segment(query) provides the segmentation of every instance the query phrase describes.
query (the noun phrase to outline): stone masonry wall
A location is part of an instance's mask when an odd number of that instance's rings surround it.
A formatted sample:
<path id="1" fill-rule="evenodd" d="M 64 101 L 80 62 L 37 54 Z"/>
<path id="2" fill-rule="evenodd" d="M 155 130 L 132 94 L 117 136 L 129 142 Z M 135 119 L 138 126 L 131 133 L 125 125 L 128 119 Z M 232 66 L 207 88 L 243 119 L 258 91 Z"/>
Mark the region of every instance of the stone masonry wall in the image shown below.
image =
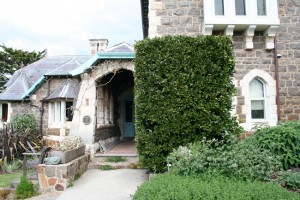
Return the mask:
<path id="1" fill-rule="evenodd" d="M 37 90 L 30 98 L 31 102 L 31 104 L 36 106 L 37 107 L 41 108 L 42 107 L 42 103 L 41 100 L 42 100 L 48 96 L 48 89 L 50 93 L 50 94 L 56 90 L 60 85 L 62 83 L 67 79 L 61 78 L 51 78 L 50 80 L 46 80 Z M 46 135 L 55 135 L 59 136 L 60 134 L 60 130 L 56 128 L 49 128 L 48 125 L 49 113 L 48 106 L 48 102 L 44 102 L 44 106 L 43 107 L 44 111 L 43 116 L 43 134 Z M 66 130 L 66 133 L 69 133 L 69 130 Z M 49 89 L 47 88 L 50 87 Z M 40 117 L 39 120 L 40 122 Z"/>
<path id="2" fill-rule="evenodd" d="M 280 92 L 280 121 L 293 120 L 299 120 L 300 118 L 300 26 L 300 0 L 278 0 L 278 10 L 280 21 L 280 26 L 277 32 L 277 38 L 278 53 L 283 56 L 278 60 Z M 203 14 L 203 0 L 149 0 L 149 37 L 172 35 L 188 35 L 192 36 L 202 34 Z M 251 50 L 245 50 L 245 40 L 243 32 L 234 32 L 233 38 L 234 51 L 236 66 L 236 71 L 234 77 L 238 92 L 236 100 L 236 113 L 241 123 L 246 121 L 247 111 L 249 116 L 249 109 L 245 105 L 245 96 L 242 95 L 242 89 L 239 82 L 244 78 L 246 74 L 255 69 L 261 70 L 265 72 L 275 80 L 275 73 L 274 50 L 265 50 L 265 40 L 263 32 L 256 32 L 253 38 L 254 48 Z M 276 113 L 277 109 L 272 98 L 272 104 L 270 107 L 271 113 Z M 272 114 L 273 121 L 277 121 Z"/>
<path id="3" fill-rule="evenodd" d="M 51 192 L 62 192 L 67 189 L 68 185 L 69 184 L 73 181 L 77 179 L 87 170 L 89 161 L 89 155 L 85 155 L 80 157 L 66 164 L 52 165 L 39 164 L 37 169 L 38 175 L 39 184 L 40 188 L 40 192 L 44 193 Z"/>
<path id="4" fill-rule="evenodd" d="M 37 90 L 30 98 L 30 101 L 16 102 L 11 102 L 11 107 L 12 111 L 11 115 L 11 119 L 13 119 L 16 115 L 21 114 L 33 114 L 35 117 L 38 123 L 38 130 L 40 127 L 40 120 L 42 108 L 43 107 L 43 114 L 42 129 L 44 135 L 59 135 L 60 131 L 59 129 L 49 128 L 48 127 L 48 116 L 49 118 L 48 102 L 44 102 L 44 106 L 43 106 L 42 105 L 42 100 L 48 96 L 48 86 L 49 80 L 46 80 Z M 50 85 L 49 83 L 50 89 L 50 93 L 52 93 L 62 82 L 66 80 L 67 79 L 62 79 L 54 78 L 50 80 Z M 68 135 L 69 131 L 70 130 L 66 130 L 66 135 Z"/>
<path id="5" fill-rule="evenodd" d="M 280 21 L 280 27 L 277 35 L 278 37 L 278 53 L 283 56 L 279 59 L 279 67 L 280 75 L 279 73 L 280 91 L 280 107 L 281 115 L 280 117 L 281 121 L 292 120 L 300 120 L 300 0 L 278 0 L 279 13 Z"/>
<path id="6" fill-rule="evenodd" d="M 182 1 L 174 0 L 166 0 L 168 1 L 160 0 L 149 0 L 149 37 L 168 35 L 190 35 L 192 36 L 201 34 L 203 19 L 203 4 L 202 0 L 180 0 Z"/>
<path id="7" fill-rule="evenodd" d="M 234 76 L 237 91 L 236 102 L 236 114 L 238 118 L 240 123 L 246 123 L 246 113 L 249 112 L 247 106 L 245 106 L 246 100 L 244 94 L 242 93 L 242 89 L 240 81 L 252 70 L 255 69 L 261 70 L 268 73 L 275 81 L 275 75 L 274 54 L 274 50 L 270 51 L 266 51 L 264 46 L 265 44 L 265 40 L 262 32 L 256 32 L 253 38 L 253 42 L 254 48 L 250 51 L 245 50 L 245 44 L 244 39 L 243 32 L 234 32 L 233 41 L 234 49 L 234 53 L 236 68 Z M 276 113 L 276 106 L 273 111 Z"/>

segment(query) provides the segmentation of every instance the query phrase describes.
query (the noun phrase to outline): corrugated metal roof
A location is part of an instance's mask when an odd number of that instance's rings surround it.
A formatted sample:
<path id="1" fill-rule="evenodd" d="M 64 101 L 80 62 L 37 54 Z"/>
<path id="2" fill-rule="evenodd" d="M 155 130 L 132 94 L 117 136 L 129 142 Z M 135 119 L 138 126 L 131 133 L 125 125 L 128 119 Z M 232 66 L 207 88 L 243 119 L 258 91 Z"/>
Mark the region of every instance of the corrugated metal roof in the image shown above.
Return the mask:
<path id="1" fill-rule="evenodd" d="M 46 98 L 45 99 L 45 100 L 62 99 L 73 99 L 77 98 L 78 93 L 79 89 L 79 84 L 78 80 L 74 79 L 67 79 L 67 80 L 60 84 L 58 88 L 51 94 Z"/>
<path id="2" fill-rule="evenodd" d="M 0 100 L 4 101 L 5 100 L 22 100 L 36 90 L 41 83 L 44 79 L 44 76 L 60 76 L 66 76 L 71 74 L 69 72 L 80 66 L 93 56 L 89 55 L 87 56 L 56 56 L 46 57 L 29 65 L 15 72 L 10 80 L 6 83 L 6 88 L 0 95 Z M 20 70 L 23 70 L 22 73 Z"/>

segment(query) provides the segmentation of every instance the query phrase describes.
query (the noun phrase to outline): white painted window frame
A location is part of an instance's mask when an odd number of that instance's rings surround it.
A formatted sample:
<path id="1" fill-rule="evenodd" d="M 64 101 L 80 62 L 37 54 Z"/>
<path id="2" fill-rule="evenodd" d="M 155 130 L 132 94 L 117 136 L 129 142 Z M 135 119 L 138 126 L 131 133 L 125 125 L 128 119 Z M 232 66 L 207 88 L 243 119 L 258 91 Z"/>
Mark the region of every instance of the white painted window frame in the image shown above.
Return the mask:
<path id="1" fill-rule="evenodd" d="M 213 0 L 204 0 L 204 25 L 205 29 L 203 29 L 205 35 L 207 31 L 206 29 L 210 26 L 233 25 L 237 28 L 242 27 L 245 25 L 267 25 L 271 26 L 274 25 L 279 26 L 280 22 L 278 15 L 278 8 L 277 1 L 275 4 L 274 0 L 266 0 L 266 15 L 258 15 L 257 8 L 257 0 L 245 0 L 245 7 L 246 15 L 236 15 L 235 8 L 235 0 L 224 0 L 224 15 L 215 15 L 215 6 Z"/>
<path id="2" fill-rule="evenodd" d="M 54 101 L 50 101 L 48 105 L 48 115 L 49 113 L 48 120 L 48 127 L 51 128 L 63 128 L 70 127 L 71 123 L 71 121 L 67 121 L 66 116 L 66 101 L 62 100 L 58 100 Z"/>
<path id="3" fill-rule="evenodd" d="M 267 87 L 265 81 L 259 77 L 256 77 L 252 79 L 249 83 L 249 91 L 250 107 L 250 113 L 251 121 L 254 122 L 260 122 L 264 123 L 268 122 L 268 114 L 269 116 L 268 107 L 268 99 L 266 98 L 267 94 Z M 251 101 L 253 100 L 263 100 L 264 102 L 264 118 L 258 119 L 252 118 L 252 105 Z M 252 80 L 253 80 L 256 79 L 262 83 L 263 85 L 263 98 L 251 98 L 250 95 L 250 84 Z"/>
<path id="4" fill-rule="evenodd" d="M 235 0 L 224 0 L 224 15 L 216 15 L 215 12 L 215 8 L 214 1 L 212 0 L 204 0 L 204 20 L 206 21 L 208 20 L 214 22 L 216 22 L 212 24 L 216 24 L 220 23 L 219 19 L 226 19 L 227 22 L 234 22 L 238 21 L 232 18 L 242 18 L 238 20 L 240 20 L 244 18 L 248 18 L 238 23 L 241 24 L 260 24 L 265 22 L 266 20 L 279 22 L 278 21 L 278 7 L 277 3 L 272 2 L 275 0 L 266 0 L 266 15 L 258 15 L 257 4 L 257 0 L 245 0 L 245 7 L 246 15 L 236 15 L 235 4 Z M 231 23 L 225 23 L 228 24 L 233 24 Z M 258 17 L 258 19 L 254 18 Z M 263 22 L 260 21 L 263 20 Z"/>
<path id="5" fill-rule="evenodd" d="M 262 70 L 256 69 L 252 69 L 254 70 L 249 71 L 240 82 L 240 86 L 242 90 L 242 95 L 245 99 L 245 103 L 242 107 L 242 113 L 246 115 L 246 122 L 241 124 L 246 131 L 251 131 L 252 129 L 255 125 L 255 123 L 265 123 L 271 126 L 275 126 L 277 124 L 278 120 L 277 112 L 276 97 L 276 83 L 275 79 L 273 79 L 271 75 L 266 72 Z M 263 119 L 252 119 L 251 114 L 251 103 L 249 87 L 250 82 L 255 78 L 257 78 L 264 83 L 265 97 L 265 118 Z"/>

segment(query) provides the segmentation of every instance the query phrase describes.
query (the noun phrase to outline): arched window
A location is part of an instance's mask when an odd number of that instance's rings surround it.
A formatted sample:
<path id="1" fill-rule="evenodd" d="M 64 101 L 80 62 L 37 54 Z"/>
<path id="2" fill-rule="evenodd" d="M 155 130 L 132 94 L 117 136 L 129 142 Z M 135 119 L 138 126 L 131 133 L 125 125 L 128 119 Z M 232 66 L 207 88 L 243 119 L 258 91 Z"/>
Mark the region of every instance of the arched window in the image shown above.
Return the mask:
<path id="1" fill-rule="evenodd" d="M 254 119 L 265 119 L 265 90 L 264 83 L 260 80 L 256 78 L 255 78 L 250 82 L 249 87 L 249 93 L 251 104 L 251 118 Z"/>

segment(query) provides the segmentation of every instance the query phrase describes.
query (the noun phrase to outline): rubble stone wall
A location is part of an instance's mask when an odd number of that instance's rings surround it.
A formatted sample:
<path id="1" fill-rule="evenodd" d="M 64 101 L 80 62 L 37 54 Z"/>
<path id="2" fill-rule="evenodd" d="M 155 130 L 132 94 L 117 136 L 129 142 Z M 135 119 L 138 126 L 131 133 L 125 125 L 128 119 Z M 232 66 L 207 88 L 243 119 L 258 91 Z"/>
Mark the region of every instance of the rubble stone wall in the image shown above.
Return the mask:
<path id="1" fill-rule="evenodd" d="M 72 182 L 73 181 L 77 179 L 87 170 L 89 161 L 89 155 L 87 154 L 85 155 L 80 157 L 68 163 L 64 164 L 54 165 L 50 165 L 40 164 L 37 169 L 38 175 L 39 184 L 40 188 L 40 192 L 44 193 L 53 192 L 62 192 L 66 190 Z"/>

